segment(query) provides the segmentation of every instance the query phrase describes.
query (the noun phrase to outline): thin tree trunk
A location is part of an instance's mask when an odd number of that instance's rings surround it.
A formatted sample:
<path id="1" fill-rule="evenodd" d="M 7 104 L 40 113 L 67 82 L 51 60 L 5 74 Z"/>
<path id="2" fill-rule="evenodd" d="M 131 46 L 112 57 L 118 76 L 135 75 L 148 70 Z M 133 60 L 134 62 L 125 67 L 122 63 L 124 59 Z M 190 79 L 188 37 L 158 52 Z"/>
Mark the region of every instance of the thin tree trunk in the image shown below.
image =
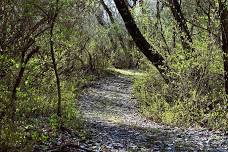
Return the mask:
<path id="1" fill-rule="evenodd" d="M 131 59 L 131 55 L 129 55 L 128 51 L 127 53 L 128 49 L 128 47 L 127 49 L 125 42 L 124 44 L 124 40 L 121 34 L 115 25 L 115 19 L 114 19 L 111 11 L 105 3 L 104 0 L 100 0 L 101 3 L 103 7 L 107 13 L 111 21 L 111 22 L 114 26 L 115 30 L 117 33 L 116 33 L 120 44 L 124 52 L 126 57 L 129 59 Z M 132 63 L 129 63 L 129 67 L 130 65 Z"/>
<path id="2" fill-rule="evenodd" d="M 221 20 L 222 38 L 222 46 L 224 58 L 224 72 L 225 88 L 226 94 L 228 94 L 228 10 L 226 5 L 221 2 L 220 3 L 220 12 L 221 10 L 220 14 Z"/>
<path id="3" fill-rule="evenodd" d="M 105 3 L 104 0 L 100 0 L 100 2 L 108 15 L 112 24 L 114 25 L 115 24 L 115 20 L 114 19 L 111 11 Z M 115 27 L 117 26 L 114 27 L 116 32 L 117 32 L 117 36 L 119 40 L 120 44 L 126 54 L 126 52 L 127 49 L 124 43 L 124 41 L 121 34 L 117 31 L 120 31 Z"/>
<path id="4" fill-rule="evenodd" d="M 55 55 L 54 47 L 53 36 L 53 32 L 55 24 L 55 21 L 58 15 L 59 8 L 58 7 L 59 0 L 56 0 L 56 8 L 55 12 L 56 11 L 51 21 L 50 32 L 50 36 L 49 40 L 50 46 L 51 55 L 53 67 L 56 79 L 57 91 L 58 96 L 57 111 L 57 116 L 61 117 L 62 116 L 61 101 L 61 87 L 59 75 L 58 73 L 56 60 Z"/>
<path id="5" fill-rule="evenodd" d="M 40 47 L 37 47 L 33 49 L 27 56 L 26 58 L 25 55 L 25 51 L 23 51 L 21 57 L 20 70 L 16 79 L 15 83 L 13 87 L 11 98 L 11 109 L 10 113 L 11 111 L 10 117 L 13 122 L 15 121 L 16 113 L 16 107 L 17 93 L 17 89 L 18 89 L 20 85 L 24 74 L 25 68 L 28 62 L 34 54 L 38 52 L 39 48 Z"/>
<path id="6" fill-rule="evenodd" d="M 159 29 L 163 42 L 165 43 L 165 47 L 167 48 L 165 48 L 167 51 L 169 55 L 171 52 L 171 51 L 167 42 L 164 34 L 162 22 L 161 17 L 160 2 L 161 1 L 157 0 L 157 5 L 156 3 L 157 9 L 157 16 L 156 14 L 157 18 L 157 27 L 156 27 L 158 31 Z M 160 24 L 160 28 L 159 26 Z"/>
<path id="7" fill-rule="evenodd" d="M 173 40 L 172 47 L 175 48 L 176 48 L 176 29 L 177 28 L 173 27 L 173 35 L 172 36 Z"/>
<path id="8" fill-rule="evenodd" d="M 107 13 L 110 19 L 112 24 L 114 24 L 115 21 L 114 20 L 112 13 L 108 7 L 105 3 L 104 0 L 100 0 L 100 2 Z"/>
<path id="9" fill-rule="evenodd" d="M 193 43 L 192 38 L 187 25 L 186 20 L 182 12 L 180 2 L 179 4 L 178 0 L 168 0 L 172 13 L 178 25 L 179 29 L 181 33 L 181 39 L 182 45 L 184 49 L 191 49 L 190 43 L 191 45 L 192 41 Z"/>
<path id="10" fill-rule="evenodd" d="M 16 81 L 13 88 L 11 98 L 11 108 L 12 108 L 11 112 L 10 116 L 11 114 L 11 119 L 14 123 L 16 115 L 16 106 L 17 94 L 17 90 L 19 87 L 24 74 L 25 68 L 23 65 L 23 64 L 22 62 L 20 70 L 16 79 Z"/>
<path id="11" fill-rule="evenodd" d="M 51 55 L 53 67 L 55 73 L 56 81 L 57 88 L 58 98 L 57 110 L 57 114 L 60 118 L 61 116 L 61 94 L 60 81 L 57 69 L 56 59 L 55 58 L 54 47 L 54 43 L 52 39 L 53 39 L 53 31 L 54 25 L 51 26 L 50 34 L 50 38 L 49 42 L 50 40 L 50 45 Z"/>
<path id="12" fill-rule="evenodd" d="M 104 0 L 100 0 L 100 2 L 102 6 L 108 15 L 111 22 L 113 25 L 115 23 L 112 13 L 108 7 L 105 3 Z M 113 48 L 112 48 L 114 52 L 117 48 L 117 44 L 112 36 L 111 32 L 110 34 L 109 32 L 109 37 L 110 41 L 112 44 Z M 101 18 L 103 17 L 99 16 L 97 17 L 98 19 L 98 21 L 101 26 L 105 27 L 102 19 Z"/>

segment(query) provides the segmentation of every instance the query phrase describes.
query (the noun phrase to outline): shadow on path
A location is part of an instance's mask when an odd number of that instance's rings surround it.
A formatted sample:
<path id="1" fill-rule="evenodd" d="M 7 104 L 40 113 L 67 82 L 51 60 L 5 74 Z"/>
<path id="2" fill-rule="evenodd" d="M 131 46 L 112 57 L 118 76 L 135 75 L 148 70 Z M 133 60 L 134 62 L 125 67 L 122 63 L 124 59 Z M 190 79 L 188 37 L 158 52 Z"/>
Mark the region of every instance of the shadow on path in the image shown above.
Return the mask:
<path id="1" fill-rule="evenodd" d="M 91 133 L 91 140 L 87 142 L 94 142 L 92 149 L 99 151 L 171 151 L 215 151 L 215 152 L 219 151 L 224 152 L 228 151 L 228 137 L 224 136 L 219 133 L 217 134 L 203 130 L 173 128 L 166 126 L 159 125 L 144 118 L 138 111 L 137 101 L 132 98 L 131 80 L 129 78 L 122 76 L 109 76 L 97 82 L 91 87 L 86 90 L 84 94 L 80 96 L 79 101 L 80 108 L 87 121 L 86 124 Z"/>

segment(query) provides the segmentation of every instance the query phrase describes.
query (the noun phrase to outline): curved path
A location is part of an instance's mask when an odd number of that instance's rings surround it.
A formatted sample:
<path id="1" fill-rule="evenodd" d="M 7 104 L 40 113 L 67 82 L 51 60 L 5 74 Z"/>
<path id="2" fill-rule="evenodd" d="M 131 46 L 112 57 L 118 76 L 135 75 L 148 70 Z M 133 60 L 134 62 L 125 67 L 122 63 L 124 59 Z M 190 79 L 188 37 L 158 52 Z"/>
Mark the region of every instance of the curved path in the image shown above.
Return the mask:
<path id="1" fill-rule="evenodd" d="M 134 151 L 165 151 L 169 152 L 178 151 L 201 151 L 228 152 L 228 137 L 218 132 L 209 132 L 206 130 L 200 130 L 173 128 L 156 124 L 157 123 L 152 122 L 141 116 L 138 110 L 137 101 L 132 96 L 131 85 L 132 83 L 130 79 L 124 76 L 110 76 L 97 81 L 94 85 L 90 87 L 80 96 L 79 101 L 80 109 L 86 119 L 86 124 L 87 128 L 91 133 L 91 139 L 83 147 L 91 149 L 95 151 L 111 151 L 115 152 Z"/>

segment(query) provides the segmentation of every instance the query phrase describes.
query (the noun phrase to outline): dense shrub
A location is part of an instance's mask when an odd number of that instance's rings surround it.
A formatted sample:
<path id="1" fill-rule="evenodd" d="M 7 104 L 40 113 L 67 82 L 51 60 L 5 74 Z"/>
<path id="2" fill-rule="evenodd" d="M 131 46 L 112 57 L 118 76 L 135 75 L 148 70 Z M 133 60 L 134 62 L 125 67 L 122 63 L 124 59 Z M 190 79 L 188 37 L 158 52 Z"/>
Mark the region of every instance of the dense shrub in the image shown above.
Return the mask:
<path id="1" fill-rule="evenodd" d="M 205 127 L 225 130 L 228 126 L 227 115 L 228 117 L 227 108 L 227 97 L 224 90 L 223 69 L 222 58 L 219 51 L 214 51 L 214 53 L 211 57 L 202 46 L 198 46 L 199 51 L 194 53 L 195 57 L 193 58 L 189 57 L 184 51 L 178 48 L 175 54 L 169 55 L 168 62 L 171 68 L 168 74 L 170 77 L 170 83 L 166 84 L 157 71 L 153 67 L 148 69 L 147 76 L 135 79 L 134 86 L 134 93 L 140 102 L 141 111 L 148 117 L 156 121 L 171 125 L 184 126 Z"/>

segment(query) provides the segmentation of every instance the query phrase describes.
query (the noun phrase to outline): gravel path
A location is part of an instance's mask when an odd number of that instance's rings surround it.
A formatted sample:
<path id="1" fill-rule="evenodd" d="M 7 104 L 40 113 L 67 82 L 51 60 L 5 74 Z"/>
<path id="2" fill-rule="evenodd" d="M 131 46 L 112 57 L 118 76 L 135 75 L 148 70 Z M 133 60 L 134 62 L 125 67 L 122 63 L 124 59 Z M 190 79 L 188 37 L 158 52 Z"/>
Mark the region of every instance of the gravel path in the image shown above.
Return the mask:
<path id="1" fill-rule="evenodd" d="M 206 130 L 182 129 L 159 125 L 146 119 L 147 118 L 142 117 L 138 111 L 137 101 L 132 96 L 131 86 L 132 82 L 129 78 L 122 76 L 110 76 L 96 82 L 92 87 L 90 87 L 80 96 L 79 101 L 80 109 L 86 119 L 87 128 L 91 133 L 91 138 L 83 147 L 91 149 L 95 151 L 111 151 L 115 152 L 134 151 L 165 151 L 169 152 L 178 151 L 200 151 L 223 152 L 228 152 L 228 137 L 218 132 L 210 132 Z"/>

